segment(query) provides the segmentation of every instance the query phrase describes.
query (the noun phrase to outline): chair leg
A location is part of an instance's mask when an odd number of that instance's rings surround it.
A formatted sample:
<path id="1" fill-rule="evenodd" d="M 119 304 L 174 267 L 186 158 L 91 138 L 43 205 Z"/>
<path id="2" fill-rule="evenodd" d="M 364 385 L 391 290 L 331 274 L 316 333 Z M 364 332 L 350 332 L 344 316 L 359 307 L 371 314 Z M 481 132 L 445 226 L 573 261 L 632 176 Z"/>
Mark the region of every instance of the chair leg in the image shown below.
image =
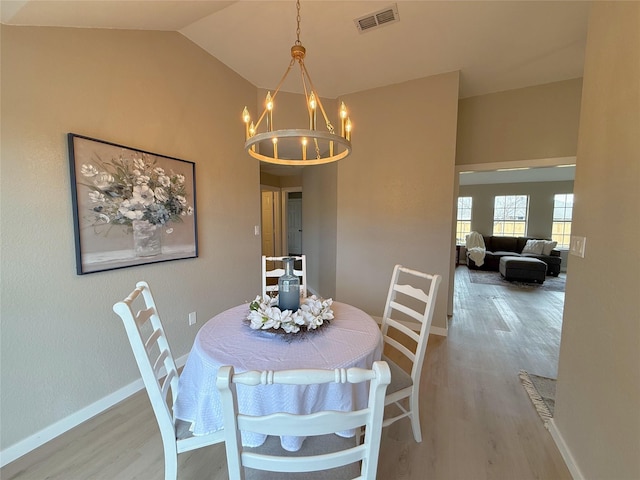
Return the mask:
<path id="1" fill-rule="evenodd" d="M 165 452 L 165 480 L 177 480 L 177 455 L 174 451 L 172 456 L 169 452 Z"/>
<path id="2" fill-rule="evenodd" d="M 410 407 L 411 413 L 410 417 L 412 429 L 415 441 L 420 444 L 422 440 L 420 421 L 418 396 L 413 394 L 410 398 Z"/>

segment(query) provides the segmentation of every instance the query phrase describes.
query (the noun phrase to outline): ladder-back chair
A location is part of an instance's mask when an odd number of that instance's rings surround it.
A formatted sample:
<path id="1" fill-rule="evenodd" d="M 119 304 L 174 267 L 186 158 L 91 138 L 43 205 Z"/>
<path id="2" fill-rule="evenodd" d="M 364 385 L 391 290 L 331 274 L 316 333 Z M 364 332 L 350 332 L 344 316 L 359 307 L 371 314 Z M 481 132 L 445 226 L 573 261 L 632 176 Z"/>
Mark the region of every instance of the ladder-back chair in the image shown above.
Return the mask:
<path id="1" fill-rule="evenodd" d="M 422 442 L 419 412 L 419 389 L 421 373 L 427 347 L 429 332 L 431 326 L 437 292 L 441 279 L 441 275 L 432 275 L 409 269 L 397 264 L 393 271 L 381 325 L 385 349 L 390 349 L 401 358 L 405 357 L 411 365 L 410 373 L 383 354 L 383 359 L 389 363 L 392 375 L 392 380 L 386 395 L 385 405 L 395 405 L 401 413 L 389 415 L 386 411 L 383 428 L 402 418 L 406 417 L 410 418 L 415 442 Z M 408 398 L 408 407 L 402 401 Z M 410 340 L 403 343 L 403 336 Z"/>
<path id="2" fill-rule="evenodd" d="M 114 304 L 113 309 L 122 319 L 130 344 L 151 403 L 160 431 L 164 450 L 165 480 L 175 480 L 177 476 L 177 454 L 225 441 L 223 431 L 203 436 L 192 436 L 188 430 L 188 423 L 174 419 L 172 408 L 177 398 L 179 376 L 149 285 L 142 280 L 127 298 Z M 139 303 L 139 309 L 133 307 Z"/>
<path id="3" fill-rule="evenodd" d="M 217 377 L 217 386 L 221 395 L 229 476 L 231 480 L 260 479 L 354 479 L 375 480 L 380 446 L 385 391 L 390 381 L 390 369 L 384 361 L 375 362 L 371 370 L 356 368 L 329 370 L 310 369 L 275 371 L 252 371 L 236 374 L 230 366 L 221 367 Z M 236 384 L 251 386 L 279 384 L 298 385 L 313 385 L 333 382 L 342 383 L 358 383 L 370 380 L 368 406 L 362 410 L 350 411 L 325 411 L 304 415 L 285 413 L 275 413 L 263 416 L 244 415 L 238 412 Z M 250 431 L 272 436 L 261 447 L 249 448 L 242 447 L 240 431 Z M 282 449 L 278 436 L 307 436 L 300 451 L 288 452 Z M 354 429 L 358 430 L 364 427 L 366 433 L 362 445 L 353 438 L 338 437 L 335 432 Z"/>

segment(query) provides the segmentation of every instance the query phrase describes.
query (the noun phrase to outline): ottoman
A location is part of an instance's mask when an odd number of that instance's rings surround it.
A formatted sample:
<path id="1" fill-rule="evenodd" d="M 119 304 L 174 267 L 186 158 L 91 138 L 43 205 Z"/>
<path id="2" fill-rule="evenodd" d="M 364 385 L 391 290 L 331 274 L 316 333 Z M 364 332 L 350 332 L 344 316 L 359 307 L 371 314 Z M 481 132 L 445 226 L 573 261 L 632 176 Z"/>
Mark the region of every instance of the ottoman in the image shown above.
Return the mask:
<path id="1" fill-rule="evenodd" d="M 506 256 L 500 259 L 499 266 L 499 273 L 507 280 L 517 280 L 527 282 L 536 282 L 542 284 L 545 279 L 547 267 L 546 263 L 539 259 L 526 257 Z"/>

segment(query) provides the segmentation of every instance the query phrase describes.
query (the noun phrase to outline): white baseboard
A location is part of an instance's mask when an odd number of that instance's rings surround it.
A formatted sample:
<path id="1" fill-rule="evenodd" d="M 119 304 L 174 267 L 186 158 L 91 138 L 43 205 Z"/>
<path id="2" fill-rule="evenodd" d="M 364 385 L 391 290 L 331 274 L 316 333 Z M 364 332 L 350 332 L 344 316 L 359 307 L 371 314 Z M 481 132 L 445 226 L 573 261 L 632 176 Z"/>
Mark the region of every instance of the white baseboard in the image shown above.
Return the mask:
<path id="1" fill-rule="evenodd" d="M 0 468 L 8 464 L 97 415 L 103 412 L 134 394 L 143 389 L 144 385 L 141 378 L 62 419 L 48 426 L 34 434 L 8 447 L 0 452 Z M 175 360 L 177 368 L 183 367 L 186 362 L 188 353 Z"/>
<path id="2" fill-rule="evenodd" d="M 445 327 L 439 327 L 431 326 L 430 329 L 430 334 L 447 337 L 448 335 L 448 325 Z"/>
<path id="3" fill-rule="evenodd" d="M 575 461 L 564 439 L 552 418 L 548 421 L 547 427 L 567 466 L 574 480 L 585 480 L 585 478 Z"/>
<path id="4" fill-rule="evenodd" d="M 431 326 L 429 333 L 440 336 L 448 336 L 448 322 L 446 327 L 437 327 Z M 402 324 L 415 331 L 419 331 L 421 325 L 417 322 L 398 321 Z M 382 321 L 382 317 L 372 316 L 373 319 L 380 325 Z"/>

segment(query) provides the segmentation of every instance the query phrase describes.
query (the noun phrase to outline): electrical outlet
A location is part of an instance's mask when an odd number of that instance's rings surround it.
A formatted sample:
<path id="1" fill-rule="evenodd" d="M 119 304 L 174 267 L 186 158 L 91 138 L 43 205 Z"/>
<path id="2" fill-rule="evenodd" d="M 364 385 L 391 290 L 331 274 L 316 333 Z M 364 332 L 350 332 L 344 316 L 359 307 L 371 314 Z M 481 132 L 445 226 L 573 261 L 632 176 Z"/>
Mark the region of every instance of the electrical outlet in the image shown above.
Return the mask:
<path id="1" fill-rule="evenodd" d="M 189 315 L 189 324 L 190 326 L 196 324 L 196 312 L 191 312 Z"/>
<path id="2" fill-rule="evenodd" d="M 569 254 L 583 258 L 584 258 L 585 254 L 586 237 L 580 236 L 571 236 L 570 241 L 570 245 Z"/>

